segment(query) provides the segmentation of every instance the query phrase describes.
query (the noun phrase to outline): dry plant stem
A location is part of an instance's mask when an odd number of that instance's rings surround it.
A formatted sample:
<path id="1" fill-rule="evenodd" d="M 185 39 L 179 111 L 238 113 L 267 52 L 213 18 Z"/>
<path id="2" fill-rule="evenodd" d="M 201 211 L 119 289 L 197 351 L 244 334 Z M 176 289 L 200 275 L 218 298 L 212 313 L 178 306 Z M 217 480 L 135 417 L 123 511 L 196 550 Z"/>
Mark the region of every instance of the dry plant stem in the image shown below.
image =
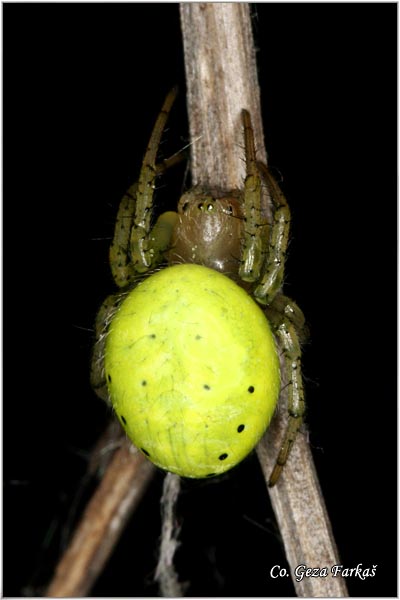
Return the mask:
<path id="1" fill-rule="evenodd" d="M 299 434 L 290 457 L 276 486 L 268 489 L 279 525 L 282 538 L 284 542 L 287 559 L 292 573 L 296 565 L 303 564 L 312 567 L 329 567 L 340 563 L 328 516 L 306 436 Z M 344 597 L 348 595 L 344 579 L 329 577 L 305 578 L 300 582 L 295 582 L 296 594 L 301 597 Z M 271 474 L 284 432 L 286 419 L 276 418 L 257 448 L 257 452 L 266 482 Z"/>
<path id="2" fill-rule="evenodd" d="M 191 172 L 194 184 L 217 186 L 225 189 L 242 188 L 245 175 L 244 146 L 241 116 L 241 109 L 246 108 L 252 115 L 258 159 L 265 162 L 266 156 L 264 147 L 259 92 L 257 81 L 255 53 L 253 45 L 248 3 L 223 3 L 219 4 L 183 3 L 181 7 L 181 18 L 184 46 L 190 133 L 193 144 L 191 148 Z"/>
<path id="3" fill-rule="evenodd" d="M 241 110 L 246 107 L 250 112 L 255 132 L 258 159 L 265 160 L 265 156 L 255 56 L 248 3 L 183 3 L 181 7 L 181 21 L 183 33 L 190 128 L 192 139 L 192 172 L 195 183 L 230 189 L 243 186 L 244 174 Z M 319 486 L 311 454 L 305 437 L 300 435 L 277 486 L 269 490 L 272 503 L 280 529 L 292 575 L 296 566 L 302 564 L 312 567 L 328 567 L 340 563 L 324 502 Z M 287 421 L 286 411 L 281 409 L 277 413 L 271 426 L 258 448 L 258 455 L 267 483 L 277 456 Z M 341 597 L 348 596 L 344 579 L 328 577 L 324 578 L 309 578 L 300 582 L 293 581 L 298 597 Z M 286 398 L 281 397 L 280 404 L 286 406 Z"/>
<path id="4" fill-rule="evenodd" d="M 115 450 L 121 447 L 126 437 L 119 422 L 113 418 L 110 421 L 106 429 L 98 439 L 90 454 L 87 471 L 90 476 L 96 477 L 100 480 L 103 476 L 111 461 Z"/>
<path id="5" fill-rule="evenodd" d="M 115 453 L 99 486 L 90 501 L 75 532 L 70 544 L 58 565 L 53 579 L 46 592 L 46 597 L 81 597 L 87 595 L 91 587 L 102 570 L 127 521 L 139 502 L 155 469 L 151 463 L 125 439 L 121 446 Z"/>

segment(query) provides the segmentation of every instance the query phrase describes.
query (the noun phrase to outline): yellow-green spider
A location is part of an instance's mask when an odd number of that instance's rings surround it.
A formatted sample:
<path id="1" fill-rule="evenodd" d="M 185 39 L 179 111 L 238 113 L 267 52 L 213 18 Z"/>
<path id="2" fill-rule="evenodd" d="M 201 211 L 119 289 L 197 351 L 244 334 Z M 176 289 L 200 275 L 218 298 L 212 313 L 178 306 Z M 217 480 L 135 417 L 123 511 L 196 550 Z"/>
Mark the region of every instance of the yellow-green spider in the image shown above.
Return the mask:
<path id="1" fill-rule="evenodd" d="M 304 325 L 304 318 L 296 304 L 281 293 L 291 214 L 285 198 L 265 164 L 257 162 L 250 114 L 242 110 L 245 147 L 246 173 L 243 190 L 226 191 L 196 187 L 183 194 L 179 201 L 177 212 L 164 212 L 153 225 L 153 197 L 156 180 L 176 159 L 157 164 L 156 159 L 161 136 L 176 95 L 174 88 L 167 96 L 153 129 L 137 183 L 130 188 L 120 203 L 110 255 L 111 272 L 120 292 L 106 299 L 97 316 L 91 380 L 96 393 L 110 403 L 130 439 L 157 466 L 185 477 L 198 478 L 216 476 L 235 466 L 253 450 L 268 426 L 275 410 L 281 386 L 281 366 L 276 343 L 278 339 L 288 383 L 288 427 L 268 485 L 274 485 L 279 477 L 303 419 L 304 403 L 298 333 Z M 265 190 L 274 204 L 272 224 L 268 222 L 261 207 Z"/>

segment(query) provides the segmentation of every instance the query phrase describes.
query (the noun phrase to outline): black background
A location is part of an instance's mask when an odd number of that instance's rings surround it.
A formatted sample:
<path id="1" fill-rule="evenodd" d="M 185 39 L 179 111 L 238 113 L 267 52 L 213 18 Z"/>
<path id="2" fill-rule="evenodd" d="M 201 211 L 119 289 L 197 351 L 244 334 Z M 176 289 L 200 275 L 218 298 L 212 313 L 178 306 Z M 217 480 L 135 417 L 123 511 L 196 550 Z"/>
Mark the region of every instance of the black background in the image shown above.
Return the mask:
<path id="1" fill-rule="evenodd" d="M 118 203 L 125 189 L 135 180 L 148 137 L 167 90 L 177 82 L 182 89 L 162 149 L 166 156 L 188 142 L 178 4 L 7 4 L 3 5 L 4 139 L 4 403 L 3 595 L 41 595 L 71 528 L 70 510 L 82 488 L 89 452 L 108 420 L 108 411 L 90 390 L 88 375 L 93 323 L 97 307 L 113 287 L 107 264 L 107 253 Z M 265 133 L 270 163 L 283 174 L 283 187 L 292 209 L 293 223 L 285 291 L 302 306 L 312 333 L 304 354 L 310 440 L 342 562 L 348 567 L 377 565 L 375 578 L 347 580 L 352 596 L 396 596 L 396 506 L 396 36 L 397 6 L 393 4 L 343 4 L 257 4 L 253 9 Z M 178 510 L 182 528 L 177 564 L 182 579 L 191 582 L 188 595 L 289 596 L 294 593 L 289 580 L 269 578 L 272 565 L 287 565 L 256 457 L 252 456 L 219 482 L 185 482 Z M 159 505 L 163 475 L 158 473 L 92 593 L 98 596 L 157 595 L 153 579 L 160 528 Z M 173 182 L 158 193 L 176 199 L 181 184 Z"/>

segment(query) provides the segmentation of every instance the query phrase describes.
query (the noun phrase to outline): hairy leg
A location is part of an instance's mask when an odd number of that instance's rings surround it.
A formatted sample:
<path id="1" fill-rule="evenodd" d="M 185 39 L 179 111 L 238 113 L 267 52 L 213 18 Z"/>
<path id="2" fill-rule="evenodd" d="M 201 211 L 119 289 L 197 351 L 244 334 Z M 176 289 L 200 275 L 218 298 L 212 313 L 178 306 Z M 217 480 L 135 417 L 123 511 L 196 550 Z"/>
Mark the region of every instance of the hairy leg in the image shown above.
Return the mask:
<path id="1" fill-rule="evenodd" d="M 274 207 L 273 221 L 270 232 L 269 249 L 261 280 L 254 293 L 257 300 L 263 304 L 270 304 L 281 287 L 284 273 L 285 258 L 289 235 L 290 223 L 290 210 L 285 197 L 271 174 L 267 166 L 259 162 L 257 165 L 270 194 Z"/>
<path id="2" fill-rule="evenodd" d="M 286 431 L 277 460 L 269 481 L 269 485 L 272 486 L 276 483 L 286 462 L 299 430 L 302 424 L 305 411 L 305 406 L 303 386 L 301 370 L 301 352 L 299 339 L 293 321 L 283 314 L 278 313 L 274 308 L 267 308 L 266 313 L 274 328 L 274 332 L 279 342 L 282 350 L 288 388 L 288 422 Z M 303 315 L 295 304 L 292 315 L 299 317 L 298 311 Z"/>
<path id="3" fill-rule="evenodd" d="M 239 270 L 239 277 L 245 281 L 253 282 L 259 279 L 265 257 L 266 245 L 264 241 L 265 237 L 265 229 L 267 224 L 262 215 L 261 205 L 262 191 L 260 174 L 257 166 L 253 132 L 250 115 L 247 110 L 242 110 L 242 116 L 244 129 L 246 168 L 246 176 L 244 188 L 244 244 L 242 252 L 242 261 Z"/>
<path id="4" fill-rule="evenodd" d="M 159 170 L 156 165 L 156 157 L 162 134 L 171 109 L 177 94 L 177 89 L 173 88 L 166 97 L 161 111 L 154 126 L 144 158 L 137 186 L 136 202 L 134 222 L 131 232 L 130 244 L 132 256 L 132 260 L 135 270 L 140 273 L 144 273 L 154 266 L 153 257 L 151 250 L 150 233 L 154 187 L 156 178 Z"/>

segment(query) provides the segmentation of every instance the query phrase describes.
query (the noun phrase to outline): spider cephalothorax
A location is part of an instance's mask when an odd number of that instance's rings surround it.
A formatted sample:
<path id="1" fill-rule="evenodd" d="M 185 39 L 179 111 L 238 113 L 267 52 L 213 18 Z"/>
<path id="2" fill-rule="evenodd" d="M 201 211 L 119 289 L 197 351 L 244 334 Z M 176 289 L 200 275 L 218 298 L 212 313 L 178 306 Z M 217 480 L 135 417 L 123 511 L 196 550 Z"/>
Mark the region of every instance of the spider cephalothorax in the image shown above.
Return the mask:
<path id="1" fill-rule="evenodd" d="M 170 264 L 186 262 L 200 264 L 216 270 L 227 275 L 233 279 L 237 280 L 243 233 L 243 214 L 241 202 L 241 193 L 237 191 L 231 191 L 229 196 L 218 190 L 210 190 L 206 193 L 200 186 L 191 189 L 182 196 L 178 204 L 178 213 L 167 257 Z"/>
<path id="2" fill-rule="evenodd" d="M 152 227 L 154 181 L 168 166 L 168 160 L 157 166 L 156 157 L 162 133 L 176 93 L 173 89 L 168 95 L 153 130 L 137 184 L 132 186 L 121 202 L 110 252 L 110 264 L 114 279 L 123 294 L 106 299 L 97 317 L 97 335 L 92 368 L 92 384 L 99 395 L 111 402 L 119 419 L 132 441 L 158 466 L 187 477 L 206 477 L 221 473 L 238 463 L 253 449 L 268 426 L 278 399 L 280 384 L 280 363 L 274 338 L 279 342 L 288 383 L 288 427 L 270 482 L 275 485 L 303 420 L 304 406 L 299 343 L 296 331 L 303 327 L 304 320 L 300 309 L 280 291 L 284 273 L 284 261 L 289 232 L 290 214 L 286 200 L 265 164 L 257 162 L 250 116 L 246 109 L 242 111 L 245 144 L 246 176 L 243 190 L 223 191 L 194 187 L 180 198 L 177 212 L 169 211 L 162 214 Z M 273 219 L 269 224 L 263 210 L 263 194 L 265 190 L 273 202 Z"/>

